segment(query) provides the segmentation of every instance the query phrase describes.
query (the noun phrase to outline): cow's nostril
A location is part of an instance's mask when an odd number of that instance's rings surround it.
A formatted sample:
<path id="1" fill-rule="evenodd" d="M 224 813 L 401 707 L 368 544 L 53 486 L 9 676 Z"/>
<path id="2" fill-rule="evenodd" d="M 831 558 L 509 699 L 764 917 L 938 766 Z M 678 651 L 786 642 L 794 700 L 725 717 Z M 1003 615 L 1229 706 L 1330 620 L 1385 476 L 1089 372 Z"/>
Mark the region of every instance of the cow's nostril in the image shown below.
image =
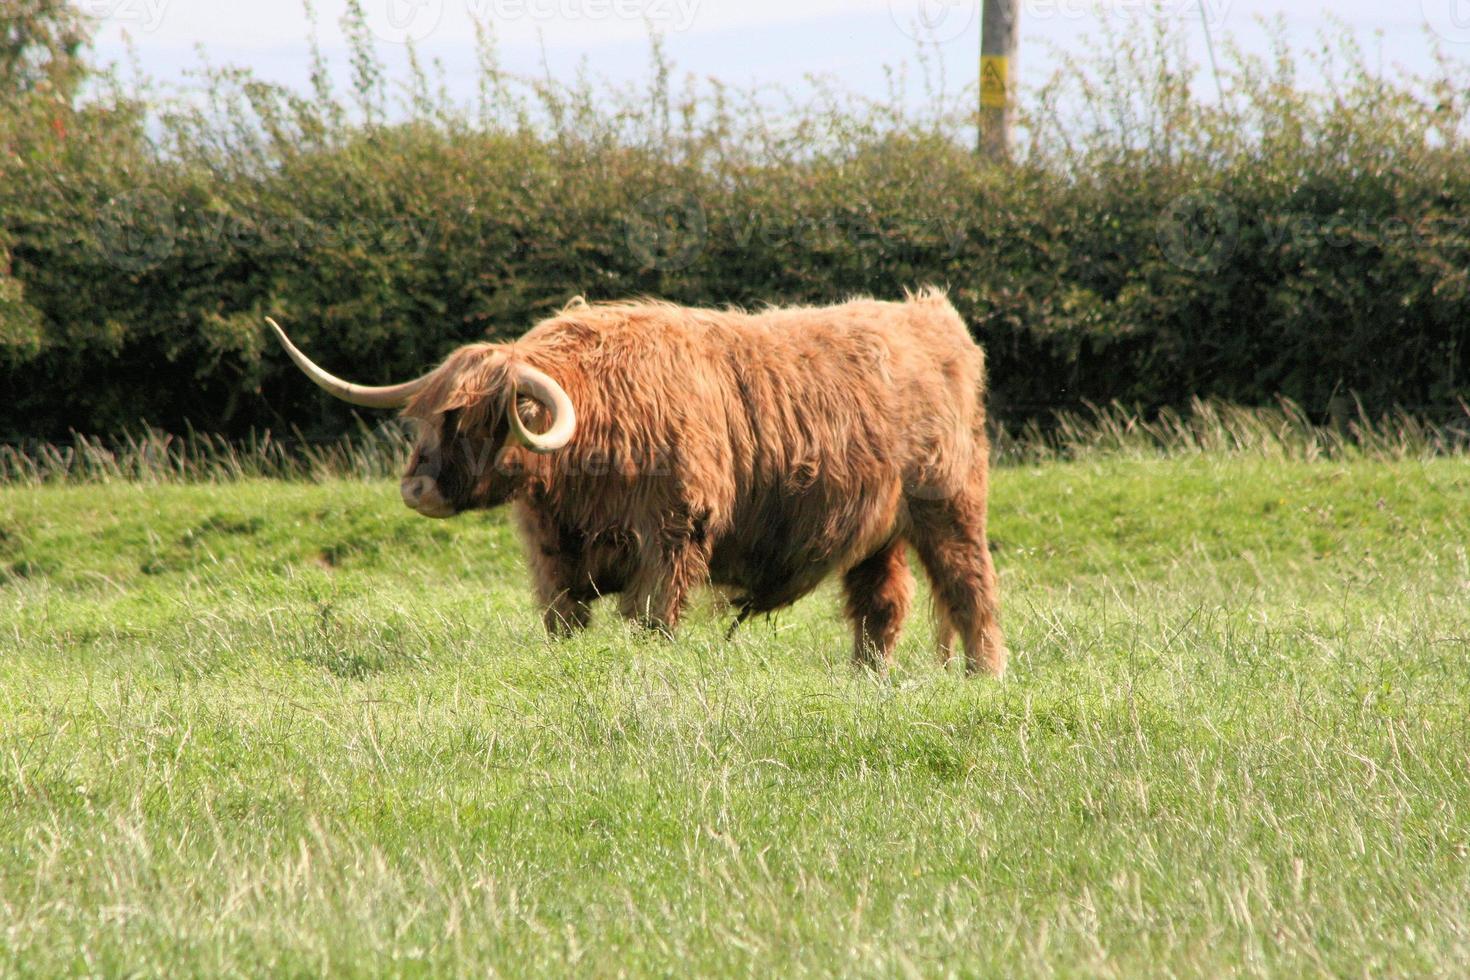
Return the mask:
<path id="1" fill-rule="evenodd" d="M 419 476 L 402 479 L 400 488 L 403 501 L 408 507 L 425 516 L 432 517 L 451 517 L 457 510 L 444 500 L 433 477 Z"/>

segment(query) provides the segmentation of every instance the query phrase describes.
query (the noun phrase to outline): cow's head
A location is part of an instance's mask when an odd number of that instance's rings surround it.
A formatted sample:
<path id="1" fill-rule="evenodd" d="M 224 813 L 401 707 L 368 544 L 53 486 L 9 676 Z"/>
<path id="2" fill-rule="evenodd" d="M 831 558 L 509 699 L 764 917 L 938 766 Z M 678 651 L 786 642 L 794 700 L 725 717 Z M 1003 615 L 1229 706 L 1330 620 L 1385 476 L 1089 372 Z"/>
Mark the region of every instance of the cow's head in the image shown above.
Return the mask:
<path id="1" fill-rule="evenodd" d="M 508 500 L 524 482 L 528 461 L 523 452 L 542 454 L 558 451 L 570 441 L 577 427 L 575 409 L 566 391 L 547 374 L 514 358 L 504 347 L 486 344 L 465 346 L 451 354 L 439 368 L 413 381 L 381 388 L 356 385 L 329 374 L 300 352 L 276 323 L 267 318 L 290 357 L 311 380 L 333 396 L 361 407 L 402 409 L 418 430 L 415 447 L 400 487 L 405 504 L 426 517 L 445 518 L 469 509 L 494 507 Z"/>

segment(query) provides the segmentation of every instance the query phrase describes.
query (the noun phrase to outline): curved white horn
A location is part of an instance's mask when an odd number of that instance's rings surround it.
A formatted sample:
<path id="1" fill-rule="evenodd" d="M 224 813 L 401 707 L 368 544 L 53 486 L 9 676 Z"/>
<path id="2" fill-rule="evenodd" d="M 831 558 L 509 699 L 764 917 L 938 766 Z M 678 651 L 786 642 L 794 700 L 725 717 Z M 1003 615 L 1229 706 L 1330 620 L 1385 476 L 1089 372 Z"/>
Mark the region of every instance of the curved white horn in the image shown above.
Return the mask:
<path id="1" fill-rule="evenodd" d="M 507 414 L 514 437 L 527 448 L 536 453 L 549 453 L 563 448 L 573 436 L 577 424 L 574 406 L 565 390 L 554 380 L 543 372 L 524 364 L 513 363 L 511 367 L 511 387 Z M 553 422 L 545 433 L 537 434 L 529 431 L 520 418 L 516 407 L 517 397 L 522 390 L 530 397 L 539 402 L 551 412 Z"/>
<path id="2" fill-rule="evenodd" d="M 335 397 L 361 407 L 390 409 L 403 407 L 413 395 L 423 387 L 432 374 L 402 384 L 380 387 L 364 386 L 345 381 L 323 370 L 302 353 L 291 341 L 281 327 L 268 316 L 265 321 L 273 328 L 281 343 L 292 360 L 315 384 Z"/>

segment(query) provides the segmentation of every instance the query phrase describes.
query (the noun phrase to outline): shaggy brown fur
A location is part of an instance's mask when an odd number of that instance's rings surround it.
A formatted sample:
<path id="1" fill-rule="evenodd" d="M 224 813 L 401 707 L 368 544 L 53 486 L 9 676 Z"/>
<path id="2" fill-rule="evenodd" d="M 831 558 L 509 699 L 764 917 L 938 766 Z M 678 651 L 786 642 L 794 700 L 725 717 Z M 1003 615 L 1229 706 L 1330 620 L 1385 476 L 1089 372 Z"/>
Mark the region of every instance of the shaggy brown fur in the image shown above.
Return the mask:
<path id="1" fill-rule="evenodd" d="M 1007 655 L 997 617 L 997 586 L 986 536 L 988 445 L 985 427 L 983 354 L 944 295 L 929 290 L 900 303 L 861 300 L 827 308 L 775 309 L 759 313 L 688 309 L 655 302 L 599 305 L 576 302 L 509 345 L 472 345 L 454 353 L 405 410 L 423 432 L 407 478 L 432 476 L 447 513 L 511 502 L 530 558 L 548 629 L 560 633 L 584 627 L 597 595 L 619 594 L 621 614 L 666 631 L 675 629 L 692 589 L 708 582 L 735 592 L 742 616 L 786 607 L 834 573 L 842 574 L 858 663 L 880 666 L 889 663 L 913 592 L 906 551 L 911 544 L 933 584 L 944 658 L 958 632 L 972 673 L 1002 674 Z M 518 360 L 544 371 L 566 389 L 577 411 L 576 435 L 563 450 L 538 456 L 506 436 L 507 364 Z M 520 416 L 534 431 L 546 426 L 544 408 L 522 397 Z"/>

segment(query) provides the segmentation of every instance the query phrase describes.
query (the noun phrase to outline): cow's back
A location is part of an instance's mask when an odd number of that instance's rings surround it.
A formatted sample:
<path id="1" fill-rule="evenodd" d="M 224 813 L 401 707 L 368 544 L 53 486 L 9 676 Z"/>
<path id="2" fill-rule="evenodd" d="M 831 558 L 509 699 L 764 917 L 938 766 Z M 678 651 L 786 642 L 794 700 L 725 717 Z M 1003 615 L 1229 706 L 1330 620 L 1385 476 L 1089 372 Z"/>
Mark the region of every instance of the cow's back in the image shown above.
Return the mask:
<path id="1" fill-rule="evenodd" d="M 949 494 L 964 480 L 983 420 L 983 356 L 946 298 L 931 292 L 901 303 L 860 300 L 834 307 L 783 309 L 756 313 L 693 310 L 661 304 L 573 307 L 532 331 L 522 342 L 545 370 L 560 365 L 578 408 L 581 449 L 594 445 L 614 460 L 654 460 L 658 468 L 617 475 L 570 475 L 570 498 L 592 525 L 651 519 L 650 511 L 684 510 L 713 541 L 710 571 L 713 581 L 744 590 L 754 610 L 775 609 L 797 599 L 834 570 L 846 567 L 887 542 L 903 522 L 907 499 Z"/>

